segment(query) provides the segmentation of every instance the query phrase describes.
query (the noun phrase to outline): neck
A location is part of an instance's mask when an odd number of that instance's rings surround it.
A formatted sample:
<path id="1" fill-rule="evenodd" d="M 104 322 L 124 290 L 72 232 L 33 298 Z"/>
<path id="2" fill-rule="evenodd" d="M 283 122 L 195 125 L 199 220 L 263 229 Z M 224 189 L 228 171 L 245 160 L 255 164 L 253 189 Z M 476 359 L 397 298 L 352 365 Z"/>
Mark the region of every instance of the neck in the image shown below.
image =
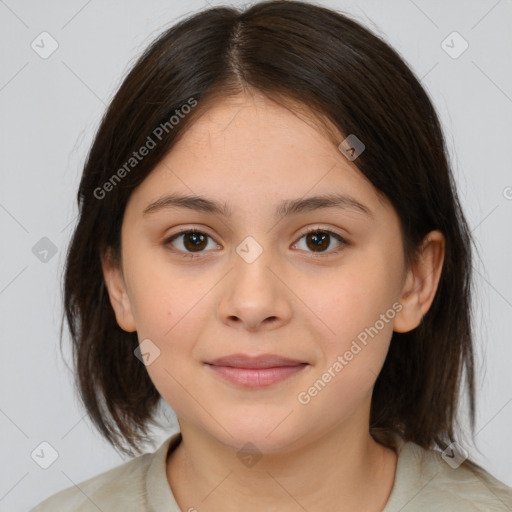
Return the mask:
<path id="1" fill-rule="evenodd" d="M 199 510 L 203 512 L 222 510 L 228 512 L 242 509 L 248 512 L 264 510 L 271 512 L 298 511 L 301 507 L 307 511 L 323 510 L 380 512 L 385 506 L 393 485 L 397 459 L 396 452 L 377 443 L 361 425 L 339 425 L 326 434 L 299 446 L 270 454 L 255 454 L 251 457 L 241 457 L 240 450 L 219 442 L 215 438 L 180 419 L 182 441 L 167 460 L 167 477 L 177 502 L 182 510 Z"/>

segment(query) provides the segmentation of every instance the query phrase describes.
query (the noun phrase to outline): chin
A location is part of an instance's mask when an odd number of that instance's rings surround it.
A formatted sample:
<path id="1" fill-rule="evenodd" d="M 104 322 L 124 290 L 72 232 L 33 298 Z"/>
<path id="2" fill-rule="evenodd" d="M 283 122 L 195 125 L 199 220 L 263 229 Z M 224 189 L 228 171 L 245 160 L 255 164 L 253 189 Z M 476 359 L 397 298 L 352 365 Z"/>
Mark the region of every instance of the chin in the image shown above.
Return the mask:
<path id="1" fill-rule="evenodd" d="M 283 419 L 286 415 L 282 415 L 278 418 L 267 417 L 267 419 L 257 418 L 247 414 L 243 419 L 237 418 L 237 421 L 229 424 L 224 422 L 223 425 L 227 432 L 223 428 L 216 429 L 216 435 L 214 434 L 220 442 L 237 450 L 249 451 L 254 450 L 261 453 L 270 454 L 276 454 L 285 451 L 290 448 L 292 442 L 297 442 L 303 435 L 289 429 L 294 427 L 291 423 L 285 427 Z"/>

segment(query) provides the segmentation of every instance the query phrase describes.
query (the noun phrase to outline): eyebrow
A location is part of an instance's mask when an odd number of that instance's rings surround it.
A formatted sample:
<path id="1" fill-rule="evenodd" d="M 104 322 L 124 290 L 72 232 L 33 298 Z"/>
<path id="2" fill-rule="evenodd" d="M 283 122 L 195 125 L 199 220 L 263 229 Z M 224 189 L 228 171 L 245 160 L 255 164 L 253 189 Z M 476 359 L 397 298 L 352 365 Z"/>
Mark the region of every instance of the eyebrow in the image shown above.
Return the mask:
<path id="1" fill-rule="evenodd" d="M 276 217 L 283 217 L 291 215 L 305 213 L 321 209 L 334 208 L 346 210 L 351 210 L 362 213 L 372 218 L 374 217 L 373 213 L 368 207 L 349 195 L 339 194 L 334 194 L 311 196 L 311 197 L 295 199 L 287 199 L 278 204 L 275 213 Z M 200 196 L 171 194 L 160 198 L 150 204 L 144 209 L 143 214 L 144 215 L 167 209 L 180 208 L 209 213 L 227 218 L 231 218 L 234 214 L 227 203 L 221 203 L 209 198 Z"/>

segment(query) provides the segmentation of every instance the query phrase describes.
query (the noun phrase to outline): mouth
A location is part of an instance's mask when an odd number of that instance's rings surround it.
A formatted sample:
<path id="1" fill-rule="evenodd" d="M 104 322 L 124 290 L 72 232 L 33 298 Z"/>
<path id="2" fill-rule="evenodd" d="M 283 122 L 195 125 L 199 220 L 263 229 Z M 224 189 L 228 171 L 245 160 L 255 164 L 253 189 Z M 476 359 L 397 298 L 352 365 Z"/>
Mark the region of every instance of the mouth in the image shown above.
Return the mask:
<path id="1" fill-rule="evenodd" d="M 309 363 L 272 354 L 265 354 L 257 356 L 250 356 L 243 354 L 234 354 L 229 356 L 219 358 L 205 363 L 214 373 L 225 381 L 235 385 L 247 388 L 257 388 L 270 386 L 286 379 L 302 371 Z"/>

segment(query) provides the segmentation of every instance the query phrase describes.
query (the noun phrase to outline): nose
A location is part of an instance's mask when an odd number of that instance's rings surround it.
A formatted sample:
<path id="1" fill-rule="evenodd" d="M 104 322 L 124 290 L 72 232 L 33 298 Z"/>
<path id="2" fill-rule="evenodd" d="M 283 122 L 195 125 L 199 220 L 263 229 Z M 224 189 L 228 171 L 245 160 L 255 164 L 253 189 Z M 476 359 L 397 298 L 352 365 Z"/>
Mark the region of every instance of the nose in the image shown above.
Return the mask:
<path id="1" fill-rule="evenodd" d="M 272 258 L 270 250 L 265 250 L 253 261 L 244 258 L 237 253 L 234 257 L 233 267 L 226 278 L 222 292 L 222 298 L 219 303 L 218 312 L 221 321 L 231 327 L 251 332 L 262 330 L 272 330 L 281 327 L 289 322 L 292 314 L 292 310 L 290 300 L 293 294 L 286 284 L 286 279 L 282 269 Z"/>

